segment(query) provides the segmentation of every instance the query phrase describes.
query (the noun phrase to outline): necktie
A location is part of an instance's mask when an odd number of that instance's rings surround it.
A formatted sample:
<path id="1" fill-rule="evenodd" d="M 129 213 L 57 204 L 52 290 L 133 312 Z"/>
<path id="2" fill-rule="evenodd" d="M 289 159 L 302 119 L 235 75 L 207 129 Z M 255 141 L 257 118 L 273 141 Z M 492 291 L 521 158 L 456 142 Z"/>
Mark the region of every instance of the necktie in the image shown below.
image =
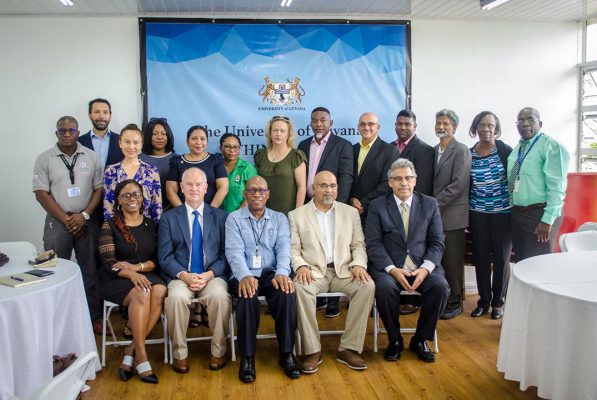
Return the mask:
<path id="1" fill-rule="evenodd" d="M 509 200 L 510 204 L 513 204 L 513 195 L 515 183 L 517 179 L 520 170 L 521 162 L 525 154 L 525 150 L 527 145 L 527 141 L 523 141 L 520 146 L 519 154 L 520 154 L 513 166 L 513 167 L 508 178 L 508 182 Z"/>
<path id="2" fill-rule="evenodd" d="M 404 202 L 403 201 L 400 205 L 401 211 L 401 215 L 403 223 L 405 234 L 407 237 L 408 235 L 409 215 L 408 205 Z"/>
<path id="3" fill-rule="evenodd" d="M 194 212 L 193 210 L 194 218 L 192 228 L 192 241 L 191 264 L 191 273 L 202 273 L 204 264 L 203 261 L 202 234 L 201 227 L 199 221 L 199 213 L 196 209 Z"/>

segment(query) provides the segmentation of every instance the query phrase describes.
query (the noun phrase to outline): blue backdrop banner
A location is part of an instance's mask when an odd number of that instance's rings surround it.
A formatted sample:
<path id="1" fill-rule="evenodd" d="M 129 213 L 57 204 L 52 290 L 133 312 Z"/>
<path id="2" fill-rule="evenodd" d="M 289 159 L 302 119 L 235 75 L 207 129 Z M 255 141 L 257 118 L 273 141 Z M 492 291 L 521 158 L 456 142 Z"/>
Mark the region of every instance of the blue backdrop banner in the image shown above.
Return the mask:
<path id="1" fill-rule="evenodd" d="M 264 133 L 265 123 L 274 115 L 288 116 L 297 129 L 297 142 L 313 134 L 309 125 L 311 110 L 319 105 L 330 109 L 334 121 L 333 132 L 355 143 L 359 140 L 357 122 L 361 113 L 370 111 L 378 113 L 381 125 L 381 137 L 388 141 L 395 140 L 394 123 L 397 112 L 405 106 L 410 72 L 407 24 L 288 24 L 244 23 L 232 24 L 181 22 L 153 22 L 145 20 L 146 117 L 166 117 L 175 134 L 175 150 L 179 153 L 187 153 L 186 132 L 189 127 L 197 124 L 206 126 L 209 134 L 209 152 L 218 152 L 219 136 L 227 132 L 239 135 L 242 141 L 241 157 L 252 161 L 253 152 L 265 145 Z"/>

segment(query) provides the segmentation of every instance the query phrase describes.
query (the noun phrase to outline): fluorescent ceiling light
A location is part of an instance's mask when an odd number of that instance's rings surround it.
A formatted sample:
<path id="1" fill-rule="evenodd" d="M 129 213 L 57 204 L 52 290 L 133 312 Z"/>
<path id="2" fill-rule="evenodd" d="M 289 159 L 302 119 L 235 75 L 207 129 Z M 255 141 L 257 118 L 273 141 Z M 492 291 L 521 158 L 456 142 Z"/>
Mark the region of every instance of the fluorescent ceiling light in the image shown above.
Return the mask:
<path id="1" fill-rule="evenodd" d="M 289 7 L 293 0 L 282 0 L 281 5 L 282 7 L 287 6 L 285 7 Z"/>
<path id="2" fill-rule="evenodd" d="M 60 0 L 61 3 L 65 6 L 73 6 L 74 4 L 72 0 Z"/>
<path id="3" fill-rule="evenodd" d="M 481 9 L 484 10 L 490 10 L 505 3 L 509 1 L 510 0 L 480 0 Z"/>

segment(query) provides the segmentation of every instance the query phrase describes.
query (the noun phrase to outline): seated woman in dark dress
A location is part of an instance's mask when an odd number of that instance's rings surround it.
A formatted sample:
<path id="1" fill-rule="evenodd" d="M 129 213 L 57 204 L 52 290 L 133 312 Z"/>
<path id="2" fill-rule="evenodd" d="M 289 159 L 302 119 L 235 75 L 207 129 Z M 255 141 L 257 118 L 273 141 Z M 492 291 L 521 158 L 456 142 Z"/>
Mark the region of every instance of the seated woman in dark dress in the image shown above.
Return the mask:
<path id="1" fill-rule="evenodd" d="M 123 350 L 125 355 L 119 370 L 120 377 L 124 382 L 134 375 L 133 363 L 142 381 L 150 383 L 157 383 L 158 379 L 151 369 L 145 346 L 145 340 L 160 317 L 166 292 L 166 286 L 160 277 L 156 259 L 157 243 L 157 226 L 154 220 L 142 215 L 143 193 L 140 184 L 130 178 L 118 183 L 115 189 L 115 199 L 112 217 L 103 224 L 100 234 L 99 247 L 102 264 L 99 274 L 99 290 L 102 297 L 107 300 L 128 307 L 129 323 L 133 336 L 132 343 Z"/>

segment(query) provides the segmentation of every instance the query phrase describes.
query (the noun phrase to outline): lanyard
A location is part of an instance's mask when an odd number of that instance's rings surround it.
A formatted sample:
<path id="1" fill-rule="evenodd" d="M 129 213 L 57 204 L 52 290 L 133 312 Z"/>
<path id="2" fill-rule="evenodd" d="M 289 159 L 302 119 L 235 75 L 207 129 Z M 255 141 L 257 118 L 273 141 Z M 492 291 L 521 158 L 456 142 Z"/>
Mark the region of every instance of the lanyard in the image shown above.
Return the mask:
<path id="1" fill-rule="evenodd" d="M 539 133 L 535 138 L 526 152 L 522 155 L 522 159 L 521 156 L 521 147 L 519 147 L 518 152 L 517 162 L 519 166 L 518 172 L 517 175 L 519 174 L 521 166 L 526 157 L 529 153 L 534 145 L 538 140 L 541 137 L 542 133 Z"/>
<path id="2" fill-rule="evenodd" d="M 69 172 L 69 176 L 71 183 L 71 185 L 74 185 L 75 181 L 74 167 L 76 163 L 79 153 L 76 153 L 73 159 L 71 164 L 69 165 L 64 154 L 60 154 L 59 156 L 68 170 Z"/>
<path id="3" fill-rule="evenodd" d="M 249 223 L 251 227 L 253 234 L 256 246 L 255 249 L 256 255 L 258 255 L 259 249 L 259 244 L 264 231 L 266 230 L 266 226 L 269 219 L 265 219 L 265 221 L 260 233 L 258 237 L 257 232 L 253 225 L 252 220 L 253 219 L 249 218 Z"/>

